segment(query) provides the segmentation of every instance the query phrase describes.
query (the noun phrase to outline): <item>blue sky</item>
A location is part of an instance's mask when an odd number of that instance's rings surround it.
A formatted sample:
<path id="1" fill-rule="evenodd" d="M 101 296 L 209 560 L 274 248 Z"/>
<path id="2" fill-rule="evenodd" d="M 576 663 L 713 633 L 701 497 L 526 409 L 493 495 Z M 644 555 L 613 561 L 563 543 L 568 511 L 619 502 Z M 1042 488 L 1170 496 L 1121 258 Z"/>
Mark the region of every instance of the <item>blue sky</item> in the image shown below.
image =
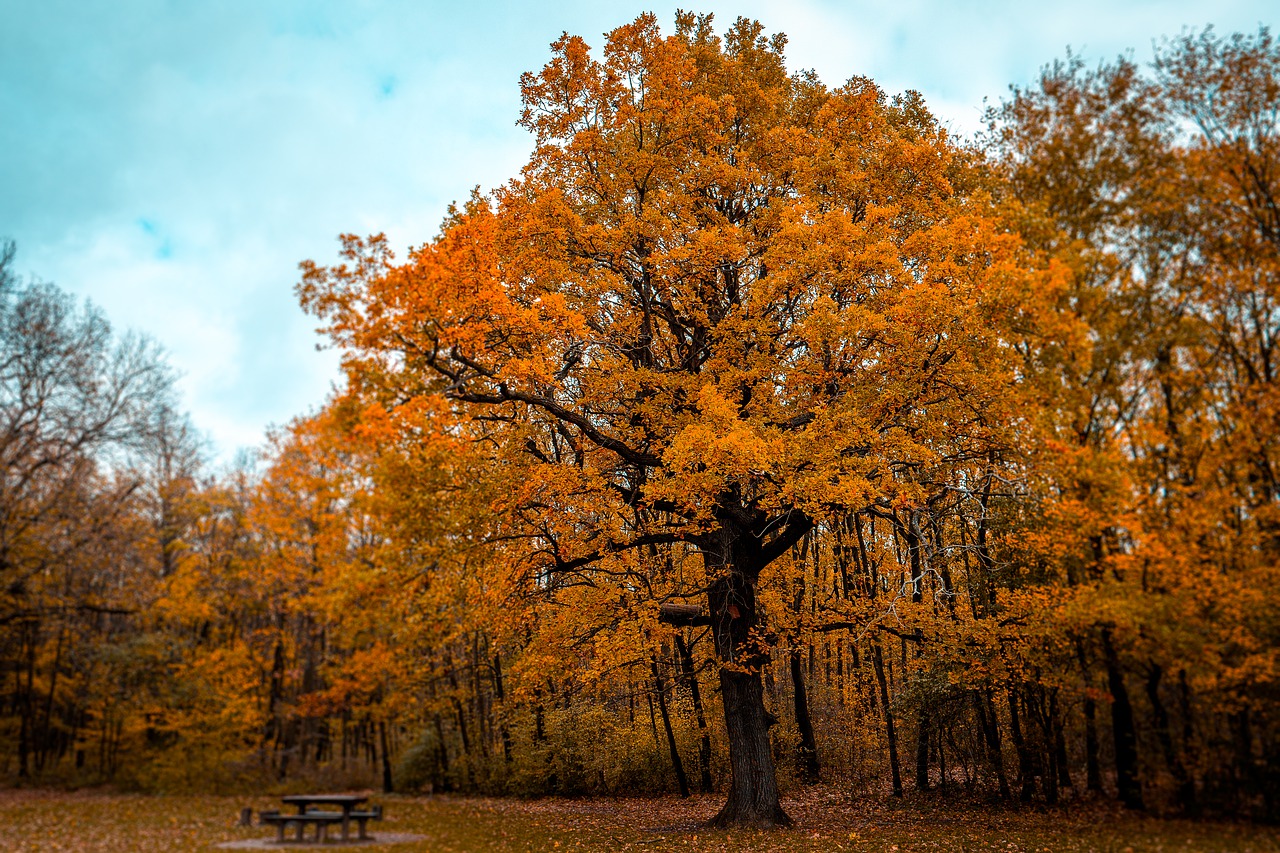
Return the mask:
<path id="1" fill-rule="evenodd" d="M 116 325 L 156 337 L 180 373 L 184 400 L 218 460 L 261 442 L 265 429 L 321 404 L 337 377 L 337 354 L 316 349 L 315 323 L 297 308 L 292 293 L 300 259 L 333 260 L 339 232 L 386 232 L 399 248 L 431 238 L 450 202 L 513 177 L 530 149 L 530 138 L 517 126 L 519 74 L 543 65 L 551 41 L 568 30 L 599 46 L 601 33 L 650 9 L 669 27 L 676 6 L 648 3 L 350 2 L 123 0 L 115 2 L 0 0 L 0 236 L 18 241 L 17 270 L 50 280 L 101 305 Z M 1071 48 L 1092 62 L 1131 49 L 1138 60 L 1149 58 L 1153 39 L 1211 23 L 1221 31 L 1253 30 L 1277 17 L 1269 2 L 1085 2 L 1058 4 L 975 2 L 801 2 L 700 3 L 724 25 L 743 14 L 789 35 L 789 67 L 815 69 L 828 84 L 868 74 L 890 93 L 915 88 L 958 134 L 977 130 L 984 97 L 999 99 L 1011 83 L 1030 84 L 1040 67 Z"/>

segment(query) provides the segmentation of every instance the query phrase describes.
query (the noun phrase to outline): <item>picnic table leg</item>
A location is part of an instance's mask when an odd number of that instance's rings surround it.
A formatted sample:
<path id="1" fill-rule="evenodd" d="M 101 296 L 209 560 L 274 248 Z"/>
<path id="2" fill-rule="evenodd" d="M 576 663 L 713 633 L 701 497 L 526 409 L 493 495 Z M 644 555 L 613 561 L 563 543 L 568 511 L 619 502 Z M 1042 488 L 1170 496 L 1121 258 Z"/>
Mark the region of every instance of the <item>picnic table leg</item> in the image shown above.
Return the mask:
<path id="1" fill-rule="evenodd" d="M 343 806 L 343 815 L 341 827 L 342 833 L 342 839 L 344 842 L 349 840 L 350 807 L 345 805 Z"/>
<path id="2" fill-rule="evenodd" d="M 285 828 L 285 821 L 280 821 L 275 824 L 277 831 L 277 843 L 284 844 Z"/>

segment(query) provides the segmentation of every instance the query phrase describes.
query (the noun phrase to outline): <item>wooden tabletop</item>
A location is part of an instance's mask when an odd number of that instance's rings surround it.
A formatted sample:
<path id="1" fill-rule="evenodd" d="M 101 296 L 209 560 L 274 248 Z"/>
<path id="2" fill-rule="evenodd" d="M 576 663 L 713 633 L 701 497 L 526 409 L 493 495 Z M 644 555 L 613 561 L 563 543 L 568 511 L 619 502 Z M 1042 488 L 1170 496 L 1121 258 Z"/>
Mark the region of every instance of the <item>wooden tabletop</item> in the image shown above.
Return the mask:
<path id="1" fill-rule="evenodd" d="M 281 797 L 282 802 L 295 805 L 318 804 L 355 805 L 364 802 L 368 799 L 368 795 L 340 794 L 305 794 L 303 795 L 286 795 Z"/>

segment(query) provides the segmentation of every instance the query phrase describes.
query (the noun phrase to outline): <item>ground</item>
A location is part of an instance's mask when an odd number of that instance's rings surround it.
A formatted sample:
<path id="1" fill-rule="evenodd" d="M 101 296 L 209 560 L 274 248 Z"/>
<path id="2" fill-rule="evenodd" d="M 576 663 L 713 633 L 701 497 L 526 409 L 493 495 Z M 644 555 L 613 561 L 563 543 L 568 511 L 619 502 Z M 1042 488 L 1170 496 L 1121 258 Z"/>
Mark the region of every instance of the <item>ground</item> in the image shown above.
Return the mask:
<path id="1" fill-rule="evenodd" d="M 898 802 L 874 798 L 852 800 L 834 789 L 818 789 L 784 802 L 798 828 L 772 833 L 703 831 L 697 824 L 716 813 L 720 798 L 520 801 L 473 798 L 372 796 L 386 807 L 386 821 L 371 825 L 371 832 L 413 833 L 426 837 L 421 842 L 369 848 L 373 850 L 478 853 L 489 851 L 857 851 L 861 853 L 909 853 L 922 851 L 1003 851 L 1007 853 L 1102 851 L 1109 853 L 1170 853 L 1177 851 L 1280 853 L 1280 828 L 1239 824 L 1166 820 L 1124 814 L 1107 806 L 1077 806 L 1069 811 L 967 807 L 921 797 Z M 123 851 L 134 853 L 217 850 L 217 843 L 271 835 L 269 828 L 234 826 L 241 807 L 279 808 L 279 799 L 268 797 L 147 796 L 91 792 L 0 791 L 0 848 L 15 851 Z"/>

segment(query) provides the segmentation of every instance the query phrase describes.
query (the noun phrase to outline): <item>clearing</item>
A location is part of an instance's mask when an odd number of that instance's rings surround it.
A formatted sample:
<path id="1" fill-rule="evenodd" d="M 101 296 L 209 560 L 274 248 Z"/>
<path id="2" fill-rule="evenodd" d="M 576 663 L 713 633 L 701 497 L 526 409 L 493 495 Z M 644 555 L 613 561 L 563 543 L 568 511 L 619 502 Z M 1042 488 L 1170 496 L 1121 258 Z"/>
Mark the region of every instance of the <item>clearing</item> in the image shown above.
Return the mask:
<path id="1" fill-rule="evenodd" d="M 524 801 L 460 797 L 414 797 L 374 794 L 372 800 L 386 805 L 386 820 L 370 826 L 370 831 L 424 836 L 420 842 L 373 846 L 370 850 L 481 853 L 488 851 L 839 851 L 910 853 L 914 851 L 1004 851 L 1008 853 L 1103 851 L 1110 853 L 1168 853 L 1183 851 L 1258 853 L 1280 850 L 1280 828 L 1241 824 L 1166 820 L 1124 814 L 1106 805 L 1082 805 L 1062 810 L 968 807 L 926 797 L 895 802 L 871 798 L 853 799 L 833 789 L 814 789 L 784 801 L 798 828 L 774 833 L 703 831 L 696 827 L 720 806 L 720 797 Z M 271 835 L 270 827 L 236 827 L 234 823 L 241 807 L 279 808 L 278 796 L 149 796 L 106 793 L 0 790 L 0 846 L 13 851 L 126 851 L 134 853 L 217 850 L 218 843 Z"/>

